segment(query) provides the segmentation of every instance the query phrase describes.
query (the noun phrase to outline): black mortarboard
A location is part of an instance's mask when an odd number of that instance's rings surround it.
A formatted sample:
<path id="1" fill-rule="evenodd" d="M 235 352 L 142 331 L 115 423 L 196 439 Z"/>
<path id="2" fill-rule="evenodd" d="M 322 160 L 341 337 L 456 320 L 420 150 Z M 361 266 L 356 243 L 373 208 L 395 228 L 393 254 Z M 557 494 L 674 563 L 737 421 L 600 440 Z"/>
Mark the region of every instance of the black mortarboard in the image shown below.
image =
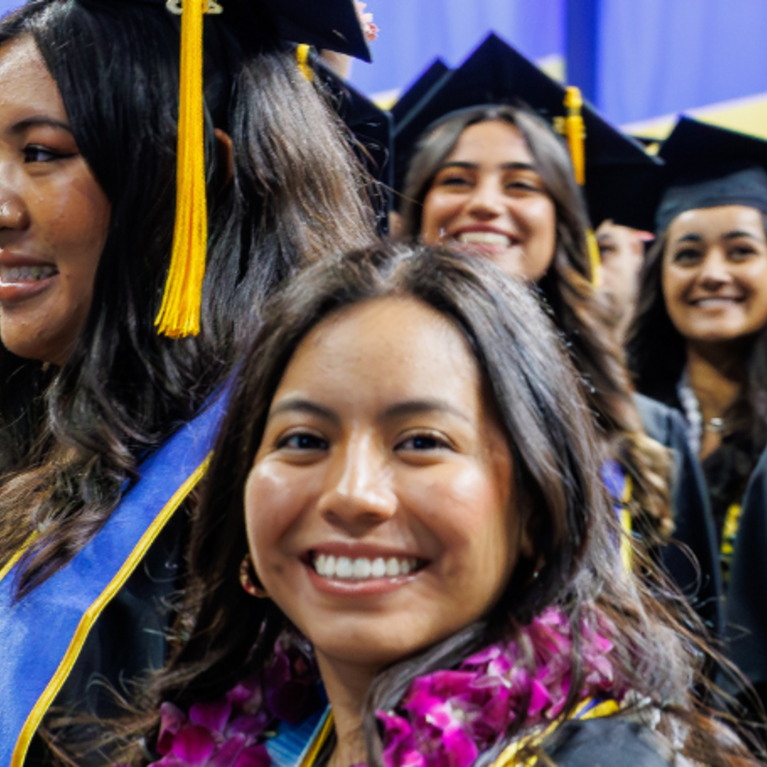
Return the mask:
<path id="1" fill-rule="evenodd" d="M 219 16 L 243 40 L 252 37 L 256 39 L 267 37 L 287 42 L 300 43 L 349 55 L 367 62 L 371 62 L 371 54 L 353 0 L 203 0 L 207 6 L 206 16 Z M 180 15 L 184 0 L 85 0 L 106 6 L 117 7 L 119 2 L 139 3 L 156 7 Z"/>
<path id="2" fill-rule="evenodd" d="M 665 161 L 663 189 L 656 214 L 656 230 L 663 233 L 674 218 L 687 210 L 728 205 L 742 205 L 754 208 L 767 214 L 767 141 L 745 134 L 706 124 L 683 116 L 661 147 L 659 154 Z"/>
<path id="3" fill-rule="evenodd" d="M 393 118 L 395 135 L 399 125 L 406 121 L 411 112 L 417 110 L 422 101 L 427 100 L 432 92 L 439 88 L 439 84 L 452 70 L 440 59 L 436 59 L 400 96 L 392 108 L 391 113 Z M 411 153 L 404 147 L 405 151 L 399 151 L 395 149 L 393 182 L 395 190 L 402 191 Z"/>
<path id="4" fill-rule="evenodd" d="M 405 118 L 438 84 L 451 69 L 440 59 L 436 58 L 418 78 L 401 93 L 392 108 L 391 112 L 396 124 L 401 123 Z"/>
<path id="5" fill-rule="evenodd" d="M 568 111 L 564 104 L 569 90 L 552 79 L 496 35 L 492 33 L 467 59 L 461 66 L 443 77 L 429 93 L 395 125 L 395 149 L 398 165 L 402 161 L 407 164 L 415 149 L 418 139 L 433 122 L 455 111 L 485 104 L 526 105 L 552 124 L 567 118 Z M 653 209 L 643 198 L 643 190 L 657 174 L 661 163 L 647 155 L 639 144 L 612 127 L 587 104 L 582 104 L 581 113 L 585 130 L 585 193 L 592 222 L 596 225 L 608 218 L 616 222 L 642 229 L 651 228 Z"/>

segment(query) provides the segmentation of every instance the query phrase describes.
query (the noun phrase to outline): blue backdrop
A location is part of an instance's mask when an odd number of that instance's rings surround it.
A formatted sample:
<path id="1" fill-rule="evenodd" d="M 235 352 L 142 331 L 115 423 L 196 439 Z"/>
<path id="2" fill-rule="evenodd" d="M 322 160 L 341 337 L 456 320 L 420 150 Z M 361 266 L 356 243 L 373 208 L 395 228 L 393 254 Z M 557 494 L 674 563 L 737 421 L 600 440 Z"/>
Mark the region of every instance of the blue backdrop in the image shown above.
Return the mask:
<path id="1" fill-rule="evenodd" d="M 767 0 L 507 0 L 366 0 L 382 33 L 372 45 L 375 64 L 354 63 L 351 79 L 364 93 L 375 94 L 405 87 L 438 55 L 450 65 L 457 65 L 492 29 L 534 61 L 551 56 L 567 56 L 568 80 L 579 86 L 610 121 L 620 124 L 767 91 Z M 18 0 L 0 0 L 0 13 L 18 4 Z"/>

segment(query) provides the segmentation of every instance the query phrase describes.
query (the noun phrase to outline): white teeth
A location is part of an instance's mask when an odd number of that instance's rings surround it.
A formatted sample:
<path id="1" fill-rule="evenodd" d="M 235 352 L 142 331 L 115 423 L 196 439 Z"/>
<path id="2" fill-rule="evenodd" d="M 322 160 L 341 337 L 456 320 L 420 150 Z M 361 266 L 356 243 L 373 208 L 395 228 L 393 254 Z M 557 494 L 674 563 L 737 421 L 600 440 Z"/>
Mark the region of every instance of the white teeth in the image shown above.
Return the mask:
<path id="1" fill-rule="evenodd" d="M 391 557 L 386 560 L 380 556 L 372 560 L 362 557 L 352 559 L 348 557 L 319 554 L 314 556 L 313 563 L 314 568 L 318 575 L 327 578 L 345 580 L 356 580 L 379 579 L 385 577 L 395 577 L 412 573 L 417 567 L 417 560 L 412 558 L 401 558 Z"/>
<path id="2" fill-rule="evenodd" d="M 710 298 L 698 299 L 693 303 L 699 306 L 719 306 L 730 305 L 738 302 L 738 298 L 728 297 L 712 297 Z"/>
<path id="3" fill-rule="evenodd" d="M 338 557 L 336 564 L 336 577 L 342 579 L 351 579 L 353 575 L 353 564 L 351 559 L 347 557 Z"/>
<path id="4" fill-rule="evenodd" d="M 29 267 L 25 266 L 17 267 L 0 266 L 0 281 L 7 284 L 17 282 L 34 282 L 49 278 L 57 273 L 57 269 L 52 266 L 33 266 Z"/>
<path id="5" fill-rule="evenodd" d="M 511 247 L 511 239 L 506 235 L 494 232 L 478 231 L 473 232 L 464 232 L 458 235 L 458 239 L 461 243 L 468 244 L 482 244 L 497 245 L 503 247 Z"/>

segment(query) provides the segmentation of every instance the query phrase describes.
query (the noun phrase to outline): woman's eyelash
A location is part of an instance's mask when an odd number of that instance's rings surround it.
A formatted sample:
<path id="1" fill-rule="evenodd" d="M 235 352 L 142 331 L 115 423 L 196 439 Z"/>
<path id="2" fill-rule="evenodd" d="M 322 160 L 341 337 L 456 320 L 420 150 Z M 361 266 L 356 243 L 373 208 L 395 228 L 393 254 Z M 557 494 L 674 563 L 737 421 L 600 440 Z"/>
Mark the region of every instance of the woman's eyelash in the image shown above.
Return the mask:
<path id="1" fill-rule="evenodd" d="M 72 155 L 55 151 L 43 146 L 31 145 L 24 148 L 25 162 L 48 162 L 72 156 Z"/>
<path id="2" fill-rule="evenodd" d="M 436 435 L 430 434 L 419 434 L 410 436 L 403 440 L 397 445 L 398 449 L 413 450 L 430 450 L 446 448 L 450 447 L 449 443 L 444 439 Z"/>
<path id="3" fill-rule="evenodd" d="M 284 448 L 298 450 L 310 450 L 327 449 L 328 443 L 322 438 L 310 433 L 295 433 L 284 436 L 277 443 L 278 448 Z"/>

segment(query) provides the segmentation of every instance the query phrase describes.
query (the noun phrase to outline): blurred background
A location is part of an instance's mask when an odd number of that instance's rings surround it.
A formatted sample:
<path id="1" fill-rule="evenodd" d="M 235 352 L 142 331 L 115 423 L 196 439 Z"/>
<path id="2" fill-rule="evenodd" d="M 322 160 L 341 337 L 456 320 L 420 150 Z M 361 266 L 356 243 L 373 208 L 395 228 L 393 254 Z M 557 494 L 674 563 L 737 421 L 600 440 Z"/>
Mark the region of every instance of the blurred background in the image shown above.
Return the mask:
<path id="1" fill-rule="evenodd" d="M 375 63 L 354 62 L 350 77 L 352 84 L 383 106 L 388 106 L 438 56 L 449 66 L 457 66 L 492 30 L 558 80 L 579 86 L 586 97 L 608 120 L 638 135 L 664 138 L 679 111 L 716 124 L 767 137 L 767 0 L 367 0 L 366 12 L 372 12 L 381 34 L 371 45 Z M 19 0 L 0 0 L 0 14 L 20 4 Z"/>
<path id="2" fill-rule="evenodd" d="M 406 87 L 438 56 L 449 66 L 457 66 L 491 29 L 557 79 L 579 86 L 588 100 L 610 121 L 638 135 L 664 137 L 681 111 L 713 123 L 767 137 L 767 0 L 367 0 L 367 9 L 380 29 L 379 38 L 371 46 L 375 63 L 354 62 L 350 78 L 352 84 L 384 105 L 390 105 L 400 90 Z"/>

